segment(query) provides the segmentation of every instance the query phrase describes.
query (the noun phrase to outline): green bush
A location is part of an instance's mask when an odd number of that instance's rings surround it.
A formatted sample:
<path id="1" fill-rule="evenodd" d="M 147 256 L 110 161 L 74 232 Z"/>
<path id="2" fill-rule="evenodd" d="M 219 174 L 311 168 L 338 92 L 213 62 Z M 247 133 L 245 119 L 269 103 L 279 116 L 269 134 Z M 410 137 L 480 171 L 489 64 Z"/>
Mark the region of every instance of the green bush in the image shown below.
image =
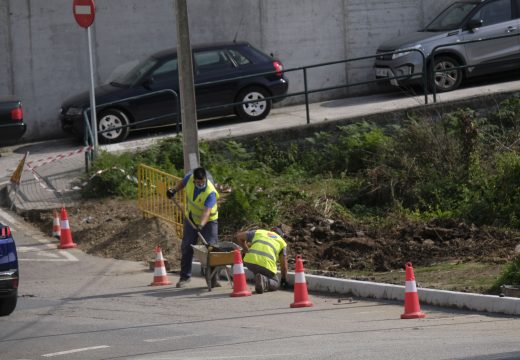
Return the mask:
<path id="1" fill-rule="evenodd" d="M 137 186 L 135 178 L 137 169 L 136 165 L 140 158 L 128 153 L 120 155 L 116 155 L 105 152 L 100 152 L 92 166 L 91 176 L 87 180 L 87 184 L 82 190 L 82 196 L 85 198 L 95 198 L 116 197 L 131 198 L 136 196 Z"/>
<path id="2" fill-rule="evenodd" d="M 507 264 L 504 270 L 495 283 L 491 291 L 496 293 L 500 288 L 500 286 L 505 285 L 520 285 L 520 255 L 516 255 L 511 262 Z"/>

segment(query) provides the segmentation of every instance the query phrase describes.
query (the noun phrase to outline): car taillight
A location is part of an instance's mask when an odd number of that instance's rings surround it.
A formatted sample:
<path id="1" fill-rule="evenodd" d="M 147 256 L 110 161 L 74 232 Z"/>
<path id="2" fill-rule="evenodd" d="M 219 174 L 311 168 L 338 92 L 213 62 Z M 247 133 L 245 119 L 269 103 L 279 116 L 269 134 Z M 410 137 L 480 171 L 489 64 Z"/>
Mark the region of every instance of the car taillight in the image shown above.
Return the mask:
<path id="1" fill-rule="evenodd" d="M 281 62 L 279 61 L 273 61 L 273 65 L 275 69 L 276 73 L 276 76 L 281 77 L 282 77 L 283 73 L 283 66 Z"/>
<path id="2" fill-rule="evenodd" d="M 17 108 L 15 108 L 11 110 L 11 119 L 14 121 L 22 121 L 23 119 L 23 111 L 21 107 Z"/>
<path id="3" fill-rule="evenodd" d="M 2 226 L 1 232 L 1 236 L 2 238 L 6 238 L 11 236 L 11 232 L 9 227 L 8 226 L 4 226 L 3 228 Z"/>
<path id="4" fill-rule="evenodd" d="M 17 289 L 18 288 L 19 280 L 17 279 L 13 279 L 12 281 L 12 285 L 13 289 Z"/>

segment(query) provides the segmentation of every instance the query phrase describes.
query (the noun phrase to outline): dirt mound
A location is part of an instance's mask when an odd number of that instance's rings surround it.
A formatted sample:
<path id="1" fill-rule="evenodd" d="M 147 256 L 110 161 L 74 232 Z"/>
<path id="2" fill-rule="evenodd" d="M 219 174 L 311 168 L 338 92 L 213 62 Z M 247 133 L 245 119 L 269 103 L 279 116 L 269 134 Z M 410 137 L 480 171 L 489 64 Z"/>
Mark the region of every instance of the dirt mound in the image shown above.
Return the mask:
<path id="1" fill-rule="evenodd" d="M 324 218 L 314 214 L 304 218 L 293 226 L 291 233 L 292 238 L 290 242 L 295 252 L 304 253 L 308 263 L 307 267 L 326 271 L 349 270 L 372 270 L 381 272 L 402 268 L 406 262 L 411 261 L 418 266 L 425 266 L 444 261 L 452 260 L 466 262 L 505 263 L 513 257 L 515 247 L 520 241 L 519 233 L 495 231 L 452 221 L 438 220 L 426 222 L 404 222 L 388 231 L 363 229 L 347 222 Z"/>
<path id="2" fill-rule="evenodd" d="M 446 220 L 438 220 L 427 222 L 404 222 L 387 230 L 374 230 L 350 223 L 321 216 L 311 207 L 302 206 L 295 211 L 300 217 L 293 223 L 286 226 L 291 261 L 295 254 L 302 254 L 306 264 L 306 269 L 323 271 L 362 270 L 386 271 L 402 268 L 407 261 L 412 261 L 415 266 L 426 265 L 451 260 L 463 262 L 478 261 L 498 264 L 506 262 L 512 258 L 515 247 L 520 241 L 520 235 L 515 232 L 504 232 Z M 152 261 L 155 255 L 154 250 L 156 245 L 160 245 L 164 256 L 174 268 L 178 268 L 180 257 L 180 239 L 172 225 L 159 219 L 147 218 L 138 210 L 134 201 L 108 200 L 86 202 L 80 207 L 67 209 L 74 240 L 83 251 L 97 256 L 138 261 Z M 52 231 L 52 211 L 26 213 L 26 218 L 37 225 L 50 236 Z M 230 240 L 231 234 L 222 234 L 221 240 Z"/>
<path id="3" fill-rule="evenodd" d="M 110 200 L 102 201 L 86 201 L 79 207 L 68 207 L 67 211 L 73 239 L 80 249 L 90 254 L 102 257 L 136 261 L 153 261 L 155 256 L 154 247 L 159 245 L 165 258 L 172 262 L 174 267 L 180 265 L 180 240 L 176 233 L 175 229 L 171 224 L 156 218 L 145 218 L 142 212 L 138 210 L 135 201 L 119 200 Z M 48 210 L 43 212 L 30 212 L 25 215 L 26 220 L 33 222 L 45 233 L 51 234 L 53 212 Z"/>

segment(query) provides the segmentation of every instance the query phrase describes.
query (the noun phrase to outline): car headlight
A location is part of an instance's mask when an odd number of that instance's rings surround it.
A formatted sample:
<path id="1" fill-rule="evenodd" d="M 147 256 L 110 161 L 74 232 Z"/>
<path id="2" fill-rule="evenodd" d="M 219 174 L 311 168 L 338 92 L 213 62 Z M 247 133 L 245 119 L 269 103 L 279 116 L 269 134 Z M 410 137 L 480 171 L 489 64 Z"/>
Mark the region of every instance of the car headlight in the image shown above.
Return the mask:
<path id="1" fill-rule="evenodd" d="M 411 51 L 411 49 L 421 49 L 421 44 L 418 44 L 410 48 L 402 49 L 398 49 L 394 51 L 401 51 L 403 52 L 395 53 L 392 55 L 392 59 L 396 59 L 409 54 L 415 51 Z"/>
<path id="2" fill-rule="evenodd" d="M 72 116 L 81 115 L 83 110 L 82 108 L 75 107 L 71 107 L 67 109 L 66 115 Z"/>

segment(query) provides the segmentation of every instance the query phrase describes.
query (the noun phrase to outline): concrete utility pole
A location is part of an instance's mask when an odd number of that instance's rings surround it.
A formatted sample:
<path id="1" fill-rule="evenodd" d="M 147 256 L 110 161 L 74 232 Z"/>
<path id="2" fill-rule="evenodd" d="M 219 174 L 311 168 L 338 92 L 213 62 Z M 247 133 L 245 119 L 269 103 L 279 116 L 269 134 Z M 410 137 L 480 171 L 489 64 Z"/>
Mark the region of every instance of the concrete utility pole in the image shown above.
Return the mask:
<path id="1" fill-rule="evenodd" d="M 192 54 L 189 31 L 188 13 L 186 0 L 174 0 L 177 19 L 177 50 L 181 112 L 184 156 L 184 167 L 185 173 L 198 167 L 200 163 L 198 141 L 198 135 L 195 94 L 193 73 Z"/>

